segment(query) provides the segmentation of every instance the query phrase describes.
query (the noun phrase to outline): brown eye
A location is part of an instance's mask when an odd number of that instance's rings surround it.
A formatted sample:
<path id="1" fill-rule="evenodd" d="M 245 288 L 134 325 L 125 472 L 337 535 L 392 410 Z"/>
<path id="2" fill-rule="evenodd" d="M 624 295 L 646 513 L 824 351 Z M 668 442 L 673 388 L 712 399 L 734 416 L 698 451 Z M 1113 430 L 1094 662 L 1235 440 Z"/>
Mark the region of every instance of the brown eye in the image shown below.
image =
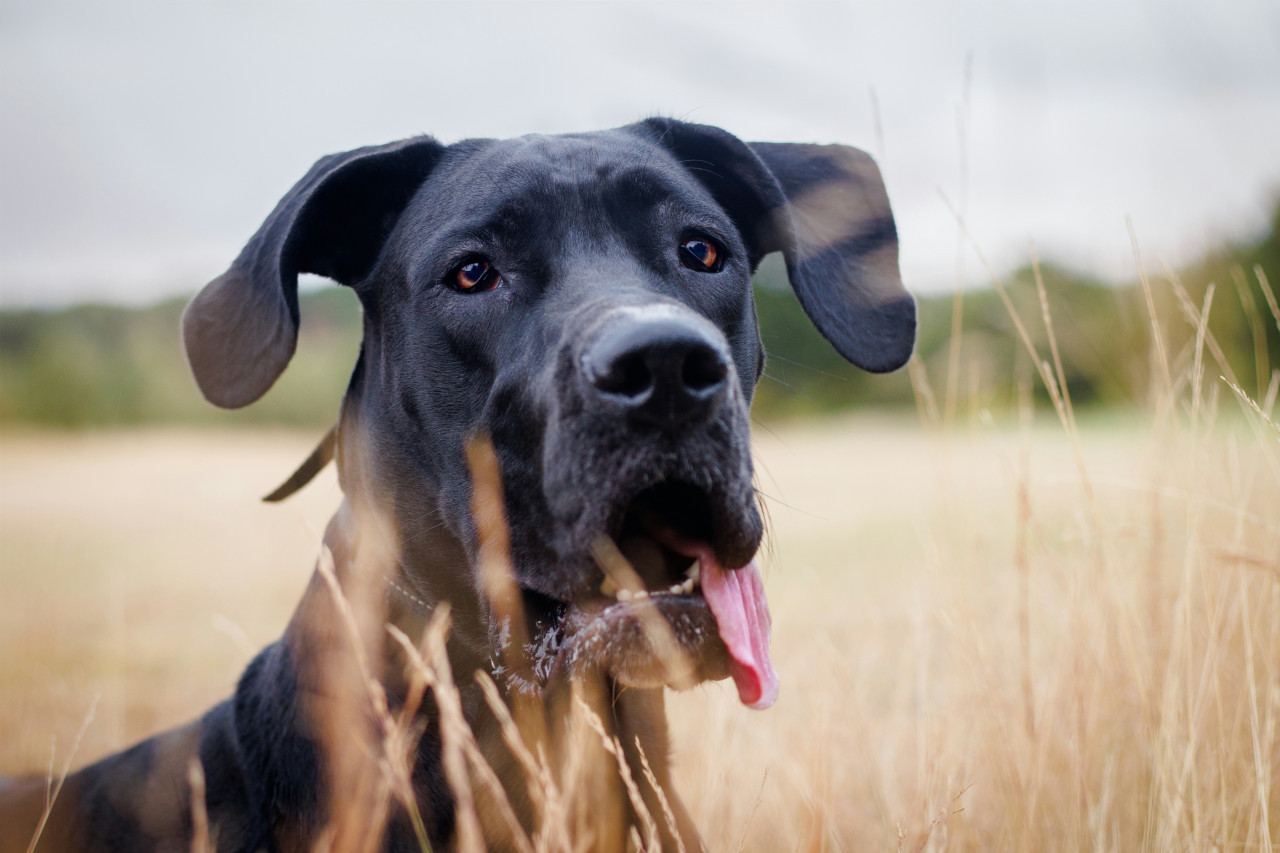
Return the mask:
<path id="1" fill-rule="evenodd" d="M 679 253 L 681 262 L 685 267 L 700 272 L 717 272 L 723 267 L 724 252 L 717 243 L 705 236 L 695 236 L 684 240 L 680 247 Z"/>
<path id="2" fill-rule="evenodd" d="M 484 259 L 472 259 L 463 263 L 455 269 L 450 282 L 453 287 L 461 292 L 472 293 L 491 290 L 501 282 L 501 276 L 493 265 Z"/>

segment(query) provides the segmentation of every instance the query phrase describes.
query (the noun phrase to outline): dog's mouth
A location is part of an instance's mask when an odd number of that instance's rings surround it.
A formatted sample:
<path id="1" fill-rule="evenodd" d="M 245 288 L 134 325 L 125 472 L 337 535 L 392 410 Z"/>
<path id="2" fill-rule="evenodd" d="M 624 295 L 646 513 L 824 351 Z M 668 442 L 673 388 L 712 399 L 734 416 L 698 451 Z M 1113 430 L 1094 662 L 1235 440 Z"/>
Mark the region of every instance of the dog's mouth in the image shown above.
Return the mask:
<path id="1" fill-rule="evenodd" d="M 623 685 L 637 687 L 686 687 L 701 681 L 733 677 L 742 703 L 754 708 L 770 707 L 778 695 L 778 679 L 770 660 L 770 616 L 756 560 L 732 568 L 711 543 L 728 539 L 715 528 L 716 514 L 706 490 L 684 482 L 668 481 L 646 489 L 627 502 L 591 548 L 600 571 L 598 589 L 565 603 L 525 590 L 533 632 L 531 650 L 535 673 L 544 684 L 591 673 L 604 674 Z"/>

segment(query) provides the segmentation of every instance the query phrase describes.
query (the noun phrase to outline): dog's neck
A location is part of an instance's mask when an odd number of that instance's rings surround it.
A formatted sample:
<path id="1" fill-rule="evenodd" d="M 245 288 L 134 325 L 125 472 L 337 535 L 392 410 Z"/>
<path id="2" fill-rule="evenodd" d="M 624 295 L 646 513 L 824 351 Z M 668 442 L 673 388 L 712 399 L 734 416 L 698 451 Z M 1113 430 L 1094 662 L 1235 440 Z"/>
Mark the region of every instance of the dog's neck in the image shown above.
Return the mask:
<path id="1" fill-rule="evenodd" d="M 363 632 L 377 635 L 362 638 L 369 662 L 394 706 L 402 700 L 407 688 L 405 657 L 384 626 L 393 626 L 415 642 L 423 636 L 439 604 L 447 599 L 456 617 L 447 650 L 463 711 L 483 754 L 493 767 L 510 767 L 514 772 L 502 774 L 513 807 L 530 830 L 536 821 L 529 792 L 513 781 L 522 777 L 473 673 L 480 671 L 493 676 L 494 654 L 484 616 L 477 601 L 454 602 L 432 584 L 439 577 L 468 577 L 465 548 L 440 524 L 406 547 L 395 542 L 383 520 L 347 500 L 326 528 L 324 544 L 338 586 L 353 608 L 365 607 L 373 612 L 355 620 Z M 604 676 L 588 684 L 551 684 L 534 698 L 547 724 L 550 756 L 562 755 L 569 737 L 559 727 L 578 701 L 585 701 L 604 726 L 606 736 L 621 746 L 628 771 L 658 826 L 665 848 L 678 849 L 664 815 L 671 812 L 685 850 L 700 849 L 696 830 L 674 794 L 669 775 L 669 744 L 662 689 L 623 688 Z M 328 661 L 343 654 L 332 647 L 350 645 L 354 638 L 334 635 L 333 623 L 342 621 L 335 609 L 335 591 L 318 570 L 285 635 L 293 647 L 316 659 L 299 661 L 304 685 L 309 674 L 330 669 Z M 616 759 L 597 742 L 591 745 L 588 771 L 595 802 L 582 808 L 598 833 L 617 834 L 622 850 L 629 828 L 640 825 L 622 784 Z M 440 760 L 438 739 L 424 739 L 419 748 L 419 765 L 437 766 Z M 504 679 L 495 680 L 509 704 L 516 699 Z M 664 789 L 666 805 L 658 798 L 647 776 Z M 428 713 L 434 715 L 434 703 L 427 702 Z M 579 774 L 585 762 L 577 761 Z"/>
<path id="2" fill-rule="evenodd" d="M 340 588 L 376 597 L 385 623 L 396 627 L 411 639 L 418 640 L 440 604 L 447 602 L 452 614 L 450 657 L 455 671 L 468 673 L 487 662 L 489 647 L 489 631 L 481 601 L 470 581 L 469 558 L 461 542 L 438 519 L 422 518 L 411 540 L 400 532 L 390 511 L 367 501 L 346 499 L 328 524 L 324 537 L 324 548 L 330 556 Z"/>

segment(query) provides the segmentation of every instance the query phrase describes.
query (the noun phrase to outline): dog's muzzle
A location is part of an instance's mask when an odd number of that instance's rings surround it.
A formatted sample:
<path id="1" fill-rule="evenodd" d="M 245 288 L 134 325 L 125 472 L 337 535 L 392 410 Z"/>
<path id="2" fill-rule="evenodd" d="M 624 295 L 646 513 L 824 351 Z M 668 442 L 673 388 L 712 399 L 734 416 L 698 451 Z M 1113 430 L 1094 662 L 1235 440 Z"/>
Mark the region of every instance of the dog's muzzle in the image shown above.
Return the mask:
<path id="1" fill-rule="evenodd" d="M 763 531 L 752 488 L 747 408 L 725 335 L 715 324 L 687 306 L 653 301 L 638 305 L 585 306 L 556 360 L 558 392 L 545 435 L 543 483 L 557 534 L 557 566 L 568 582 L 553 584 L 547 571 L 525 575 L 535 611 L 531 657 L 536 675 L 549 681 L 599 670 L 632 687 L 681 686 L 732 676 L 745 705 L 766 708 L 777 696 L 778 682 L 769 657 L 770 618 L 755 554 Z"/>

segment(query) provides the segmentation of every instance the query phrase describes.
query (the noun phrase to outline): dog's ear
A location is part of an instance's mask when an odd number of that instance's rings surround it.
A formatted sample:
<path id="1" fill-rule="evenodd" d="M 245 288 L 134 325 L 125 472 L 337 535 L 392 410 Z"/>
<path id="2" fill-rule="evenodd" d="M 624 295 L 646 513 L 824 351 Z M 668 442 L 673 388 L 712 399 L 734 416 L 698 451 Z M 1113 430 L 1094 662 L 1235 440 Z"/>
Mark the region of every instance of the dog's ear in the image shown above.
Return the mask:
<path id="1" fill-rule="evenodd" d="M 747 243 L 752 270 L 766 253 L 782 251 L 790 281 L 801 305 L 823 336 L 849 361 L 871 372 L 887 372 L 904 366 L 913 351 L 916 329 L 916 304 L 900 283 L 897 231 L 880 172 L 870 155 L 849 146 L 778 143 L 745 143 L 723 129 L 666 119 L 651 119 L 638 126 L 667 149 L 709 190 L 734 220 Z"/>
<path id="2" fill-rule="evenodd" d="M 284 196 L 227 271 L 204 287 L 188 305 L 181 321 L 186 354 L 199 388 L 208 400 L 223 408 L 239 408 L 263 396 L 283 371 L 295 351 L 299 320 L 297 277 L 302 272 L 315 273 L 351 286 L 369 273 L 404 208 L 438 160 L 443 147 L 427 136 L 324 157 Z"/>

